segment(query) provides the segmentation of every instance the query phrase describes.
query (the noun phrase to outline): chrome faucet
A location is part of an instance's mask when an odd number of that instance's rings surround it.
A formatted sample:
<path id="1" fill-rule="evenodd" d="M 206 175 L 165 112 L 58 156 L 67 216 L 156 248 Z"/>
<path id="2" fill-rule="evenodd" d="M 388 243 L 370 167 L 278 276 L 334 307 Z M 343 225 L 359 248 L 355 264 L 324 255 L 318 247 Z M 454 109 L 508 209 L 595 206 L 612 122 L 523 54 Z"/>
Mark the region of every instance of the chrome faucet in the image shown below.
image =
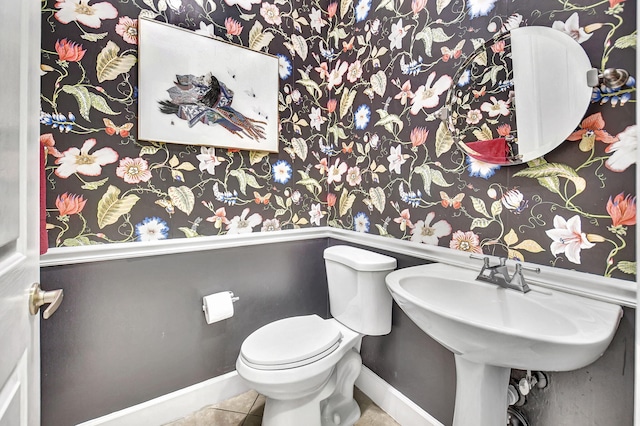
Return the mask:
<path id="1" fill-rule="evenodd" d="M 501 287 L 517 290 L 526 293 L 530 291 L 529 287 L 522 272 L 523 268 L 520 263 L 516 263 L 513 275 L 510 275 L 506 264 L 506 258 L 500 257 L 500 263 L 496 265 L 490 265 L 490 257 L 469 256 L 474 259 L 483 259 L 483 266 L 479 274 L 476 279 L 478 280 L 496 284 Z M 529 270 L 539 273 L 541 269 L 537 268 L 526 268 Z"/>

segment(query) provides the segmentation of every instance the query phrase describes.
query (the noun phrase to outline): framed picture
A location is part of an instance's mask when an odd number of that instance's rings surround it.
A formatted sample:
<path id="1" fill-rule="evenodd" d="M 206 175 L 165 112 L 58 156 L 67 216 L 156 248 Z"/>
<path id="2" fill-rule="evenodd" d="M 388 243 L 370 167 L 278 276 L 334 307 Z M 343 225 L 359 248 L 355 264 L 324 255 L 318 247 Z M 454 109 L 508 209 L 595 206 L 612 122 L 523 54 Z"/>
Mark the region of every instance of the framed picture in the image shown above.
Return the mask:
<path id="1" fill-rule="evenodd" d="M 192 31 L 155 21 L 141 18 L 139 22 L 139 67 L 138 90 L 139 118 L 138 138 L 142 140 L 221 147 L 226 148 L 273 152 L 278 152 L 278 61 L 277 57 L 198 34 Z"/>

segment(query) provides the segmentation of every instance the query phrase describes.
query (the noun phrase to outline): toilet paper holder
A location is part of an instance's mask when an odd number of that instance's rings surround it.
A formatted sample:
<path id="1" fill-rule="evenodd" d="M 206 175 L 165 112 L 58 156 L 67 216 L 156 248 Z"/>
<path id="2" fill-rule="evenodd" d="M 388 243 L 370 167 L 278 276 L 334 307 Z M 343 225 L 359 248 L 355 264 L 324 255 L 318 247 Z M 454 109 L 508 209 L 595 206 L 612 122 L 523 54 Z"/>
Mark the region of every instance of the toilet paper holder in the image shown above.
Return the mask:
<path id="1" fill-rule="evenodd" d="M 202 308 L 204 312 L 206 321 L 209 324 L 229 318 L 234 315 L 234 310 L 233 303 L 239 300 L 239 297 L 235 296 L 233 292 L 229 291 L 224 291 L 203 297 L 203 301 Z"/>

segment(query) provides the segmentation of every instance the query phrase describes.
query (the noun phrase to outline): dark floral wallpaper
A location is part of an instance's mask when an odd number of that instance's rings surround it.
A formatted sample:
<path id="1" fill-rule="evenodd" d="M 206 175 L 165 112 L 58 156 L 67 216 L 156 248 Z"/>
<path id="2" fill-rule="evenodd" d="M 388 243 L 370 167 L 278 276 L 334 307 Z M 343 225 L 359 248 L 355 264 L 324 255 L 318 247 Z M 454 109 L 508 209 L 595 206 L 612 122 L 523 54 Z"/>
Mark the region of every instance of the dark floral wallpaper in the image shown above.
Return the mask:
<path id="1" fill-rule="evenodd" d="M 42 53 L 41 142 L 46 151 L 47 221 L 49 247 L 70 246 L 281 230 L 325 225 L 478 253 L 487 253 L 606 276 L 635 280 L 636 189 L 634 184 L 636 147 L 635 94 L 636 11 L 634 1 L 480 0 L 278 0 L 270 1 L 250 0 L 42 0 Z M 544 157 L 519 166 L 497 167 L 463 155 L 434 113 L 443 105 L 449 88 L 471 91 L 466 71 L 453 78 L 476 48 L 507 29 L 527 25 L 548 26 L 567 33 L 583 45 L 595 68 L 626 68 L 632 78 L 621 89 L 596 88 L 587 114 L 566 143 Z M 142 15 L 279 57 L 280 154 L 270 154 L 137 140 L 137 20 Z M 510 81 L 494 81 L 495 103 L 484 108 L 468 107 L 466 124 L 507 111 L 498 92 L 510 89 Z M 479 140 L 496 138 L 491 128 L 475 128 Z"/>

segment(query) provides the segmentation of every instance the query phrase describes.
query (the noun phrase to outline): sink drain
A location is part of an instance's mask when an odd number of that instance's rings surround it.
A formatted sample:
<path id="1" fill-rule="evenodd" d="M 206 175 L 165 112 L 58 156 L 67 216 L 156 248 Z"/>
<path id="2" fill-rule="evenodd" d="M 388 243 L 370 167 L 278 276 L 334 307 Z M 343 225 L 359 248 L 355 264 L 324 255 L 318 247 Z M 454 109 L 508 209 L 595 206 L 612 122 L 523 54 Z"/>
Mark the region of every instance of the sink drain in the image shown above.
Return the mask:
<path id="1" fill-rule="evenodd" d="M 507 426 L 530 426 L 529 422 L 523 413 L 514 407 L 508 407 L 508 417 Z"/>

